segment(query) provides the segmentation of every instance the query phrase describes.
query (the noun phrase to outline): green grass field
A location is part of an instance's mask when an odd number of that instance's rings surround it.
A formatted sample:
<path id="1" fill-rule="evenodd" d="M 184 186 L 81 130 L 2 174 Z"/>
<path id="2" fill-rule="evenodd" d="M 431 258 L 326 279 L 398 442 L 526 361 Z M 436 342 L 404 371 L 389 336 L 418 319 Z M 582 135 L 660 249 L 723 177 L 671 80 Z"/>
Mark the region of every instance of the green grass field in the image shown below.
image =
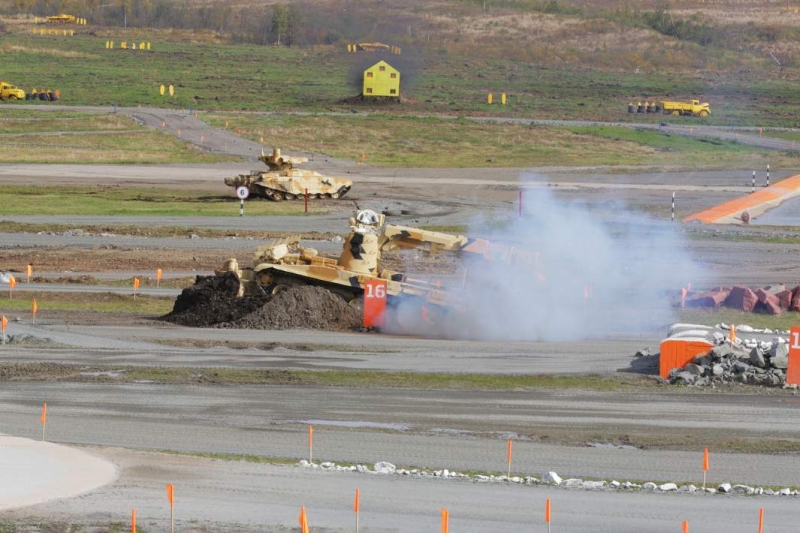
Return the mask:
<path id="1" fill-rule="evenodd" d="M 63 104 L 148 106 L 226 110 L 371 110 L 371 106 L 342 102 L 360 92 L 359 73 L 365 60 L 362 55 L 345 53 L 343 47 L 294 48 L 236 45 L 184 43 L 154 40 L 151 31 L 143 29 L 126 31 L 130 41 L 153 40 L 151 51 L 104 49 L 105 38 L 82 34 L 71 37 L 0 34 L 0 49 L 3 49 L 3 77 L 28 90 L 32 87 L 60 88 Z M 407 102 L 378 107 L 385 112 L 427 112 L 592 120 L 668 122 L 692 124 L 737 124 L 793 126 L 800 107 L 793 80 L 751 72 L 707 75 L 704 71 L 688 74 L 653 71 L 643 75 L 632 72 L 613 72 L 582 68 L 556 67 L 460 55 L 428 47 L 398 61 L 409 63 L 401 90 Z M 703 94 L 712 104 L 713 115 L 705 120 L 677 117 L 628 115 L 625 104 L 632 99 L 685 98 Z M 508 106 L 486 104 L 486 93 L 509 93 Z M 159 97 L 158 86 L 175 84 L 175 97 Z"/>
<path id="2" fill-rule="evenodd" d="M 171 297 L 158 297 L 139 295 L 134 299 L 132 295 L 124 295 L 108 293 L 69 293 L 47 292 L 33 292 L 21 290 L 25 284 L 21 284 L 11 299 L 7 291 L 3 292 L 0 296 L 0 311 L 13 311 L 17 314 L 24 313 L 30 313 L 32 306 L 32 299 L 36 299 L 39 313 L 50 310 L 59 311 L 90 311 L 108 313 L 127 313 L 139 315 L 156 316 L 164 315 L 172 309 L 175 299 Z"/>
<path id="3" fill-rule="evenodd" d="M 728 168 L 732 165 L 797 165 L 797 158 L 791 155 L 757 149 L 734 142 L 690 138 L 653 131 L 610 126 L 556 127 L 498 123 L 483 123 L 465 119 L 430 118 L 390 115 L 317 115 L 230 113 L 214 113 L 201 116 L 214 126 L 234 128 L 243 135 L 257 142 L 263 137 L 267 144 L 279 143 L 282 149 L 322 152 L 331 156 L 357 160 L 363 153 L 369 165 L 417 167 L 514 167 L 560 165 L 600 166 L 633 165 L 651 165 L 696 168 Z"/>
<path id="4" fill-rule="evenodd" d="M 28 214 L 49 215 L 105 215 L 192 216 L 239 216 L 239 203 L 229 188 L 220 183 L 219 193 L 211 193 L 207 191 L 175 190 L 164 188 L 126 188 L 113 186 L 81 187 L 55 186 L 46 187 L 6 186 L 0 188 L 0 215 Z M 253 216 L 272 215 L 298 215 L 303 213 L 304 207 L 303 202 L 272 202 L 264 200 L 254 200 L 246 202 L 246 213 Z M 326 208 L 315 203 L 309 203 L 309 214 L 323 213 Z"/>
<path id="5" fill-rule="evenodd" d="M 0 145 L 4 146 L 0 153 L 0 163 L 110 163 L 123 164 L 162 163 L 212 163 L 234 160 L 234 158 L 206 153 L 194 145 L 180 141 L 170 134 L 153 130 L 139 125 L 129 118 L 121 115 L 68 112 L 55 112 L 44 115 L 28 110 L 0 105 Z"/>

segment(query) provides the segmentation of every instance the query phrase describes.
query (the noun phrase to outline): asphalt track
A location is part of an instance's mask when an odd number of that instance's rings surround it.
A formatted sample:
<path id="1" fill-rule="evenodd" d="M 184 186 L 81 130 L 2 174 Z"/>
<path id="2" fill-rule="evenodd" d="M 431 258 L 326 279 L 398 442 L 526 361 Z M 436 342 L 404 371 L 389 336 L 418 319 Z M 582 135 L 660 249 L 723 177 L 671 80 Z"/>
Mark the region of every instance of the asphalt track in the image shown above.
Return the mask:
<path id="1" fill-rule="evenodd" d="M 542 435 L 554 430 L 603 435 L 610 428 L 624 432 L 648 431 L 654 434 L 676 432 L 696 435 L 720 433 L 748 436 L 764 433 L 796 440 L 798 423 L 796 404 L 791 397 L 736 399 L 689 394 L 650 397 L 646 394 L 586 392 L 568 390 L 512 392 L 436 391 L 374 389 L 349 391 L 332 387 L 159 385 L 142 383 L 122 384 L 73 383 L 6 383 L 0 393 L 0 418 L 8 434 L 34 438 L 40 431 L 38 416 L 43 400 L 48 402 L 48 437 L 52 442 L 272 457 L 307 458 L 307 424 L 315 425 L 314 459 L 370 463 L 381 461 L 412 467 L 499 472 L 505 468 L 507 438 L 514 438 L 514 472 L 539 476 L 552 469 L 562 476 L 625 480 L 702 481 L 702 451 L 664 451 L 606 447 L 553 445 L 531 440 L 530 434 Z M 714 453 L 711 481 L 795 486 L 800 459 L 796 454 Z"/>
<path id="2" fill-rule="evenodd" d="M 481 533 L 507 531 L 546 531 L 544 508 L 547 497 L 552 501 L 552 531 L 583 533 L 611 532 L 630 533 L 680 531 L 681 522 L 688 519 L 691 531 L 745 533 L 757 531 L 759 506 L 765 509 L 765 532 L 782 533 L 796 530 L 796 500 L 792 498 L 752 498 L 721 496 L 634 494 L 574 491 L 561 489 L 482 484 L 444 480 L 427 480 L 302 469 L 296 467 L 219 461 L 104 448 L 87 449 L 119 464 L 121 472 L 118 482 L 83 496 L 0 514 L 0 519 L 22 522 L 33 518 L 65 522 L 87 516 L 96 521 L 127 521 L 135 504 L 140 525 L 151 531 L 169 530 L 169 510 L 164 492 L 164 483 L 174 482 L 176 497 L 176 531 L 275 532 L 297 531 L 300 507 L 305 505 L 311 531 L 338 533 L 354 530 L 353 498 L 356 487 L 360 490 L 360 530 L 372 533 L 440 531 L 441 507 L 450 511 L 450 531 Z"/>

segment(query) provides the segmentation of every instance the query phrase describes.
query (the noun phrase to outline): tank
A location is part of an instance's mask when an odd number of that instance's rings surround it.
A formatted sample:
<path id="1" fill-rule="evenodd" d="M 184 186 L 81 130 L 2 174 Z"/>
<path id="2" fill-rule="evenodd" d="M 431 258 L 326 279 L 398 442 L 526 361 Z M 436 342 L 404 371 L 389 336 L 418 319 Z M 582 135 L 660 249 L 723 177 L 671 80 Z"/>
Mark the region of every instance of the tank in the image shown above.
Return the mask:
<path id="1" fill-rule="evenodd" d="M 225 179 L 225 185 L 236 188 L 243 186 L 248 187 L 250 195 L 275 201 L 303 199 L 307 190 L 309 199 L 339 199 L 349 192 L 352 186 L 352 181 L 348 179 L 325 176 L 315 171 L 298 169 L 294 167 L 309 160 L 304 157 L 293 157 L 283 156 L 277 147 L 271 154 L 263 154 L 259 157 L 270 169 L 266 172 L 255 170 L 248 175 L 240 175 Z"/>

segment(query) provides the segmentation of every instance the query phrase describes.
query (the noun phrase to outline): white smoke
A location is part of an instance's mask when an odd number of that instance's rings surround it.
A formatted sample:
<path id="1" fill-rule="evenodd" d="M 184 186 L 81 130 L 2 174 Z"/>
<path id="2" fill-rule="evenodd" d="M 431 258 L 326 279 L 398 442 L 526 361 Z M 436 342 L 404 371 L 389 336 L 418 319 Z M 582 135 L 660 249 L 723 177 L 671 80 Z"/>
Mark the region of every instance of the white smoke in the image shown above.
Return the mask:
<path id="1" fill-rule="evenodd" d="M 509 245 L 528 256 L 509 264 L 462 258 L 467 275 L 458 310 L 439 320 L 430 332 L 447 337 L 501 340 L 570 341 L 614 335 L 636 334 L 658 331 L 673 321 L 675 312 L 669 296 L 700 277 L 702 270 L 691 258 L 678 225 L 626 209 L 624 205 L 591 209 L 585 203 L 559 201 L 547 189 L 525 192 L 525 215 L 496 230 L 487 230 L 487 220 L 475 220 L 470 226 L 469 236 L 478 236 L 500 244 Z"/>

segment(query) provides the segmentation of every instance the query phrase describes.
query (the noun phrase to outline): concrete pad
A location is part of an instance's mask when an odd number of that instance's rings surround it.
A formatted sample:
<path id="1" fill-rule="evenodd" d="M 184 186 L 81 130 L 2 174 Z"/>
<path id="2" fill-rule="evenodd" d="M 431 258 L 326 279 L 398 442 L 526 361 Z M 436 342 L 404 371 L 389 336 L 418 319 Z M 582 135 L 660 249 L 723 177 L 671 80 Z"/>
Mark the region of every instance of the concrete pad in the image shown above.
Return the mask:
<path id="1" fill-rule="evenodd" d="M 36 504 L 56 499 L 71 497 L 90 491 L 114 481 L 117 476 L 117 470 L 113 463 L 85 452 L 64 446 L 22 438 L 0 435 L 0 470 L 3 474 L 0 478 L 0 510 Z"/>

